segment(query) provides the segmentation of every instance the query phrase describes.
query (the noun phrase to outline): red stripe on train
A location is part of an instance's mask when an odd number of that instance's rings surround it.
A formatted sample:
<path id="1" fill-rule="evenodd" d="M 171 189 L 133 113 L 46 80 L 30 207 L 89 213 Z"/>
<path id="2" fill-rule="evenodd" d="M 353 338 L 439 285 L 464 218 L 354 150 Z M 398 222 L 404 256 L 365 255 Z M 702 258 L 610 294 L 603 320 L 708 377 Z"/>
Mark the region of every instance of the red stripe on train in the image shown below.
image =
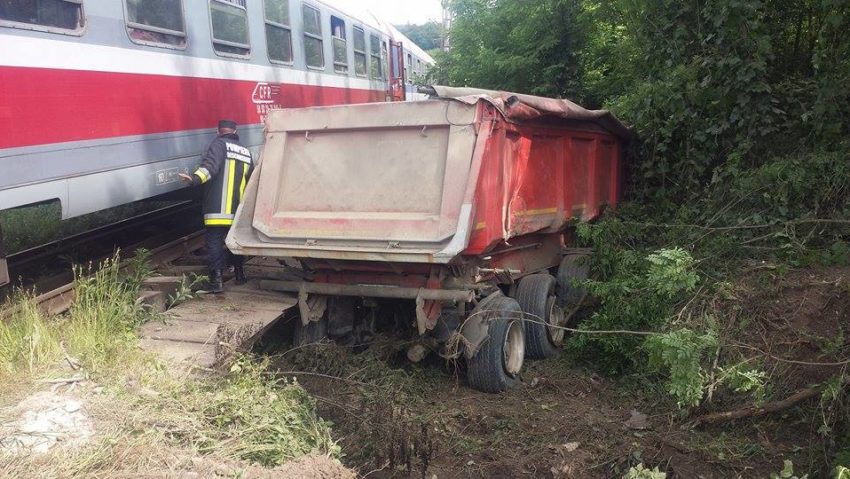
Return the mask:
<path id="1" fill-rule="evenodd" d="M 242 124 L 261 123 L 261 109 L 271 106 L 296 107 L 384 101 L 385 92 L 381 91 L 298 85 L 294 84 L 274 85 L 257 95 L 258 82 L 154 75 L 29 68 L 1 67 L 0 75 L 0 148 L 7 148 L 72 141 L 189 130 L 213 127 L 219 118 L 230 118 Z"/>

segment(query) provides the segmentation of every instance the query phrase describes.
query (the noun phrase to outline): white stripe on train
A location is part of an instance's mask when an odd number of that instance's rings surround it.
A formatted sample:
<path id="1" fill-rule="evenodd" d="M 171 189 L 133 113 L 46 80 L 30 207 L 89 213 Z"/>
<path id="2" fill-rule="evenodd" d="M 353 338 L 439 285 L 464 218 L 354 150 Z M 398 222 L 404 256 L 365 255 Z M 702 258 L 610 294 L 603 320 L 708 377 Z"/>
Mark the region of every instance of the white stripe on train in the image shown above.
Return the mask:
<path id="1" fill-rule="evenodd" d="M 230 59 L 211 59 L 164 52 L 148 51 L 82 43 L 0 34 L 0 67 L 22 67 L 155 75 L 293 84 L 366 90 L 385 90 L 387 83 L 319 72 L 297 70 L 293 68 L 257 65 Z"/>

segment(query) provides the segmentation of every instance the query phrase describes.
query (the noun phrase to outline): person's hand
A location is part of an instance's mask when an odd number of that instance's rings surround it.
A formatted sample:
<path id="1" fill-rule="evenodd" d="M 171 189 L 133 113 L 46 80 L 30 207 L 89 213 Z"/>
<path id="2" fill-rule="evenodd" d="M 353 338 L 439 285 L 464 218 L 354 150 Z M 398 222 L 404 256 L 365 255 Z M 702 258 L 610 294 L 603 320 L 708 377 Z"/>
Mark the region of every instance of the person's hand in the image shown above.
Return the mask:
<path id="1" fill-rule="evenodd" d="M 178 175 L 183 182 L 187 183 L 191 183 L 194 181 L 193 180 L 192 176 L 184 173 L 178 173 Z"/>

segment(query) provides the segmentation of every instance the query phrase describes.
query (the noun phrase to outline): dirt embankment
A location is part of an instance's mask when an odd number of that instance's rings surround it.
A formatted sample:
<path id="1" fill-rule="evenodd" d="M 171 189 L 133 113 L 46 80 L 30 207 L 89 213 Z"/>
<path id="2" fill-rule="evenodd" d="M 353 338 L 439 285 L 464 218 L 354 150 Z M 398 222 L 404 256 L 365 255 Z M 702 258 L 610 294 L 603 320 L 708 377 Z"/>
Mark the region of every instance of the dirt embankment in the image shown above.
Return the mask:
<path id="1" fill-rule="evenodd" d="M 405 363 L 398 337 L 385 340 L 361 353 L 327 344 L 285 355 L 277 364 L 281 371 L 307 371 L 331 376 L 298 375 L 299 382 L 317 398 L 321 414 L 335 422 L 334 430 L 346 454 L 345 463 L 371 478 L 392 477 L 569 477 L 582 478 L 621 477 L 630 466 L 642 462 L 668 471 L 668 477 L 766 477 L 781 470 L 785 459 L 793 460 L 797 474 L 826 472 L 835 437 L 823 429 L 825 411 L 816 398 L 775 414 L 693 429 L 690 423 L 699 414 L 744 406 L 754 401 L 747 396 L 719 391 L 710 402 L 689 413 L 678 410 L 656 383 L 639 375 L 615 379 L 596 376 L 591 366 L 572 363 L 567 357 L 530 363 L 519 386 L 503 395 L 482 394 L 465 387 L 463 374 L 435 359 L 416 366 Z M 785 274 L 759 272 L 742 277 L 718 307 L 724 338 L 730 343 L 720 353 L 749 360 L 768 374 L 766 399 L 781 399 L 794 391 L 832 378 L 846 366 L 807 363 L 839 363 L 850 356 L 850 346 L 846 332 L 850 318 L 850 269 L 844 268 L 794 270 Z"/>

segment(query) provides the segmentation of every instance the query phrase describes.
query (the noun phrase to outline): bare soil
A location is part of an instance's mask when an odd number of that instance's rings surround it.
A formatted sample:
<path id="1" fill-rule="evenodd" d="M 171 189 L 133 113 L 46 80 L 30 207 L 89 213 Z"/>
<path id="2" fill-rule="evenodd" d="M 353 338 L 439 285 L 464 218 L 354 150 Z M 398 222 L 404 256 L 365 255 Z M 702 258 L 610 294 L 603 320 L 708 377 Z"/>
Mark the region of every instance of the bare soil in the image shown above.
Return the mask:
<path id="1" fill-rule="evenodd" d="M 658 467 L 674 478 L 766 477 L 781 470 L 785 459 L 792 460 L 799 475 L 809 471 L 816 478 L 829 469 L 831 449 L 838 431 L 824 431 L 825 412 L 816 399 L 773 415 L 700 428 L 689 426 L 695 415 L 731 409 L 752 403 L 751 397 L 719 392 L 711 402 L 694 411 L 680 411 L 653 379 L 638 375 L 618 378 L 599 377 L 590 364 L 574 364 L 566 355 L 556 359 L 528 363 L 520 385 L 502 395 L 480 393 L 466 387 L 463 370 L 433 357 L 418 365 L 405 363 L 403 338 L 385 337 L 364 352 L 327 344 L 283 355 L 276 363 L 282 372 L 307 371 L 311 374 L 297 374 L 298 381 L 317 398 L 320 413 L 335 423 L 334 430 L 346 454 L 345 464 L 369 478 L 395 477 L 578 478 L 621 477 L 631 466 L 640 463 Z M 720 354 L 752 358 L 770 374 L 769 398 L 781 399 L 794 391 L 832 378 L 846 366 L 803 365 L 782 361 L 837 362 L 850 356 L 846 332 L 850 315 L 850 268 L 823 268 L 792 271 L 781 275 L 774 271 L 752 273 L 733 283 L 731 295 L 717 304 L 725 340 L 734 344 Z"/>

